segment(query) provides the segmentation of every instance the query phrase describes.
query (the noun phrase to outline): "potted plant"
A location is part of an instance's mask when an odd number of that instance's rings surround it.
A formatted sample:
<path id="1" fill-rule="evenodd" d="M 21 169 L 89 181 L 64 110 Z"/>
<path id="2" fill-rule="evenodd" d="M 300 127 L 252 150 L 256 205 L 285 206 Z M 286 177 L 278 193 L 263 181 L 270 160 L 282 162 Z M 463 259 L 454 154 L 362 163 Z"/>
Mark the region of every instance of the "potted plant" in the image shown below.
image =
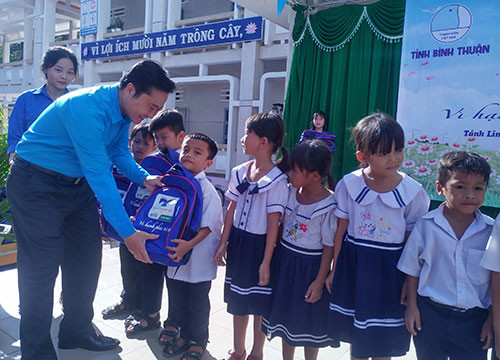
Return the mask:
<path id="1" fill-rule="evenodd" d="M 123 29 L 124 24 L 123 20 L 119 17 L 116 17 L 111 25 L 107 27 L 107 31 L 108 33 L 111 32 L 122 31 Z"/>
<path id="2" fill-rule="evenodd" d="M 123 20 L 119 17 L 118 17 L 116 18 L 115 19 L 115 25 L 116 31 L 122 31 L 123 29 L 124 24 Z"/>

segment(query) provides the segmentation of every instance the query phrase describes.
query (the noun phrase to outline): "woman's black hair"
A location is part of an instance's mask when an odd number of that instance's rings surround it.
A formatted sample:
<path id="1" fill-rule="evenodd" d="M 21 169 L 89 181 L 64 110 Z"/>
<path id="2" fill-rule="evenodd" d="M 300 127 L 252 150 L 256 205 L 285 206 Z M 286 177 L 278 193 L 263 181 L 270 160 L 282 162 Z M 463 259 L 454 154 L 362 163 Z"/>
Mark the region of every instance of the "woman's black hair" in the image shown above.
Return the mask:
<path id="1" fill-rule="evenodd" d="M 354 141 L 356 146 L 356 150 L 368 156 L 370 155 L 382 153 L 390 153 L 394 143 L 396 151 L 401 151 L 404 147 L 404 132 L 401 126 L 388 114 L 378 112 L 367 116 L 360 120 L 355 126 L 352 131 L 352 138 Z"/>
<path id="2" fill-rule="evenodd" d="M 281 150 L 282 154 L 281 158 L 276 162 L 276 166 L 283 172 L 285 173 L 289 171 L 289 155 L 287 149 L 282 145 L 285 134 L 285 130 L 284 123 L 280 115 L 275 112 L 264 112 L 253 115 L 246 120 L 246 129 L 249 131 L 253 131 L 258 137 L 266 137 L 269 142 L 273 145 L 273 153 L 275 153 L 279 150 Z"/>
<path id="3" fill-rule="evenodd" d="M 137 97 L 144 93 L 151 95 L 151 90 L 154 89 L 162 91 L 166 93 L 172 93 L 175 89 L 175 83 L 169 78 L 167 73 L 159 63 L 152 60 L 146 59 L 135 64 L 128 73 L 122 76 L 119 83 L 119 87 L 122 91 L 130 82 L 134 85 L 135 91 L 134 97 Z"/>
<path id="4" fill-rule="evenodd" d="M 330 150 L 324 142 L 320 140 L 312 140 L 303 142 L 295 146 L 290 155 L 290 164 L 292 169 L 296 166 L 302 171 L 304 170 L 310 173 L 316 172 L 323 178 L 327 178 L 328 187 L 332 190 L 334 190 L 336 183 L 331 171 L 332 163 L 332 156 Z"/>
<path id="5" fill-rule="evenodd" d="M 47 76 L 44 71 L 54 66 L 59 60 L 63 58 L 67 58 L 72 61 L 74 68 L 74 72 L 76 76 L 78 72 L 78 62 L 75 54 L 69 49 L 65 47 L 57 46 L 53 46 L 48 49 L 44 55 L 40 67 L 42 71 Z"/>
<path id="6" fill-rule="evenodd" d="M 319 116 L 323 117 L 324 119 L 323 131 L 327 131 L 327 118 L 325 112 L 321 110 L 318 110 L 314 112 L 311 120 L 311 130 L 316 130 L 314 124 L 314 117 L 318 115 Z"/>

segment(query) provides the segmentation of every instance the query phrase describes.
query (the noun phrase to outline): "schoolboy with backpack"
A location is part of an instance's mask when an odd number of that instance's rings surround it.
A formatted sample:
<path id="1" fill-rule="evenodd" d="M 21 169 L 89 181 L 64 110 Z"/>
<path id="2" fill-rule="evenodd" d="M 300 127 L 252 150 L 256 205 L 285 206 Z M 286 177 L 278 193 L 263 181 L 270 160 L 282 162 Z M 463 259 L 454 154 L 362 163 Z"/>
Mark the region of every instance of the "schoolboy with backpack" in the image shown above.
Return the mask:
<path id="1" fill-rule="evenodd" d="M 173 253 L 168 256 L 175 262 L 180 262 L 185 259 L 186 254 L 191 251 L 191 256 L 185 265 L 167 268 L 166 279 L 169 296 L 168 318 L 164 325 L 160 338 L 165 346 L 163 351 L 165 356 L 173 357 L 183 353 L 183 358 L 190 358 L 201 359 L 207 346 L 210 305 L 209 298 L 209 291 L 211 287 L 211 281 L 216 278 L 217 267 L 212 259 L 218 244 L 223 222 L 221 201 L 214 186 L 207 178 L 204 170 L 210 167 L 217 152 L 217 144 L 209 137 L 203 134 L 197 133 L 186 136 L 183 143 L 180 158 L 180 164 L 186 169 L 192 172 L 198 181 L 201 188 L 203 199 L 203 204 L 200 227 L 195 236 L 190 240 L 176 239 L 172 241 L 178 246 L 168 246 L 167 249 Z"/>
<path id="2" fill-rule="evenodd" d="M 166 109 L 159 112 L 152 120 L 149 125 L 149 129 L 153 134 L 159 152 L 144 158 L 141 164 L 150 174 L 163 175 L 174 165 L 179 161 L 178 151 L 180 150 L 185 133 L 182 115 L 176 109 Z M 164 279 L 166 267 L 158 263 L 147 264 L 142 262 L 139 266 L 140 271 L 141 305 L 139 309 L 131 314 L 125 321 L 125 332 L 128 337 L 132 337 L 145 331 L 158 328 L 161 324 L 159 312 L 161 308 Z M 149 196 L 150 192 L 132 183 L 124 199 L 124 206 L 129 216 L 135 217 L 138 209 Z"/>
<path id="3" fill-rule="evenodd" d="M 110 319 L 125 314 L 129 314 L 140 306 L 139 269 L 138 267 L 140 263 L 130 252 L 125 244 L 121 241 L 119 250 L 120 256 L 120 261 L 123 289 L 121 295 L 121 300 L 117 303 L 109 306 L 101 312 L 104 319 Z M 156 150 L 156 146 L 154 140 L 153 135 L 145 124 L 138 124 L 132 130 L 129 141 L 129 147 L 135 161 L 139 164 L 149 154 Z M 128 188 L 132 182 L 124 175 L 120 173 L 118 169 L 113 168 L 112 172 L 116 182 L 118 190 L 123 198 Z M 100 212 L 101 232 L 103 236 L 116 240 L 120 239 L 118 234 Z"/>

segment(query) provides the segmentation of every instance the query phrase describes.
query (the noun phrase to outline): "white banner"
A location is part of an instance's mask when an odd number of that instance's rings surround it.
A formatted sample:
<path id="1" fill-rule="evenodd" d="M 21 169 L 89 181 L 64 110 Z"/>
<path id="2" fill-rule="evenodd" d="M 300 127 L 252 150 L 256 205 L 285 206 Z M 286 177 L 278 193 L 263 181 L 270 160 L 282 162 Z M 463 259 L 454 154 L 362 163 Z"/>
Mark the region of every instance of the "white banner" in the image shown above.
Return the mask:
<path id="1" fill-rule="evenodd" d="M 423 184 L 432 199 L 440 199 L 435 190 L 435 182 L 437 178 L 437 163 L 442 154 L 451 150 L 465 150 L 477 153 L 489 161 L 492 171 L 484 205 L 500 207 L 500 61 L 498 21 L 500 17 L 500 2 L 496 0 L 464 0 L 459 3 L 439 0 L 407 0 L 405 17 L 397 119 L 403 126 L 406 138 L 405 155 L 402 170 Z"/>

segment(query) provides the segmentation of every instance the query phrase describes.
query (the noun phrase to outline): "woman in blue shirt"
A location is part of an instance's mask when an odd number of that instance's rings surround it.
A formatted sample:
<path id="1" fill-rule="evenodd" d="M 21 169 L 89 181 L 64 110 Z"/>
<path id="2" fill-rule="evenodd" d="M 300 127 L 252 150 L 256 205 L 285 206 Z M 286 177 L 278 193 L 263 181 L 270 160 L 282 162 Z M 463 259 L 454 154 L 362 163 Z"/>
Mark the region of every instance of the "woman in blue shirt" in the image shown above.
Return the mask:
<path id="1" fill-rule="evenodd" d="M 17 99 L 9 120 L 8 135 L 8 151 L 10 160 L 14 155 L 16 146 L 24 133 L 38 117 L 55 99 L 68 92 L 67 86 L 75 79 L 78 69 L 78 64 L 76 56 L 71 50 L 60 46 L 56 46 L 48 49 L 43 58 L 41 65 L 41 70 L 45 76 L 46 82 L 42 87 L 23 92 Z"/>

